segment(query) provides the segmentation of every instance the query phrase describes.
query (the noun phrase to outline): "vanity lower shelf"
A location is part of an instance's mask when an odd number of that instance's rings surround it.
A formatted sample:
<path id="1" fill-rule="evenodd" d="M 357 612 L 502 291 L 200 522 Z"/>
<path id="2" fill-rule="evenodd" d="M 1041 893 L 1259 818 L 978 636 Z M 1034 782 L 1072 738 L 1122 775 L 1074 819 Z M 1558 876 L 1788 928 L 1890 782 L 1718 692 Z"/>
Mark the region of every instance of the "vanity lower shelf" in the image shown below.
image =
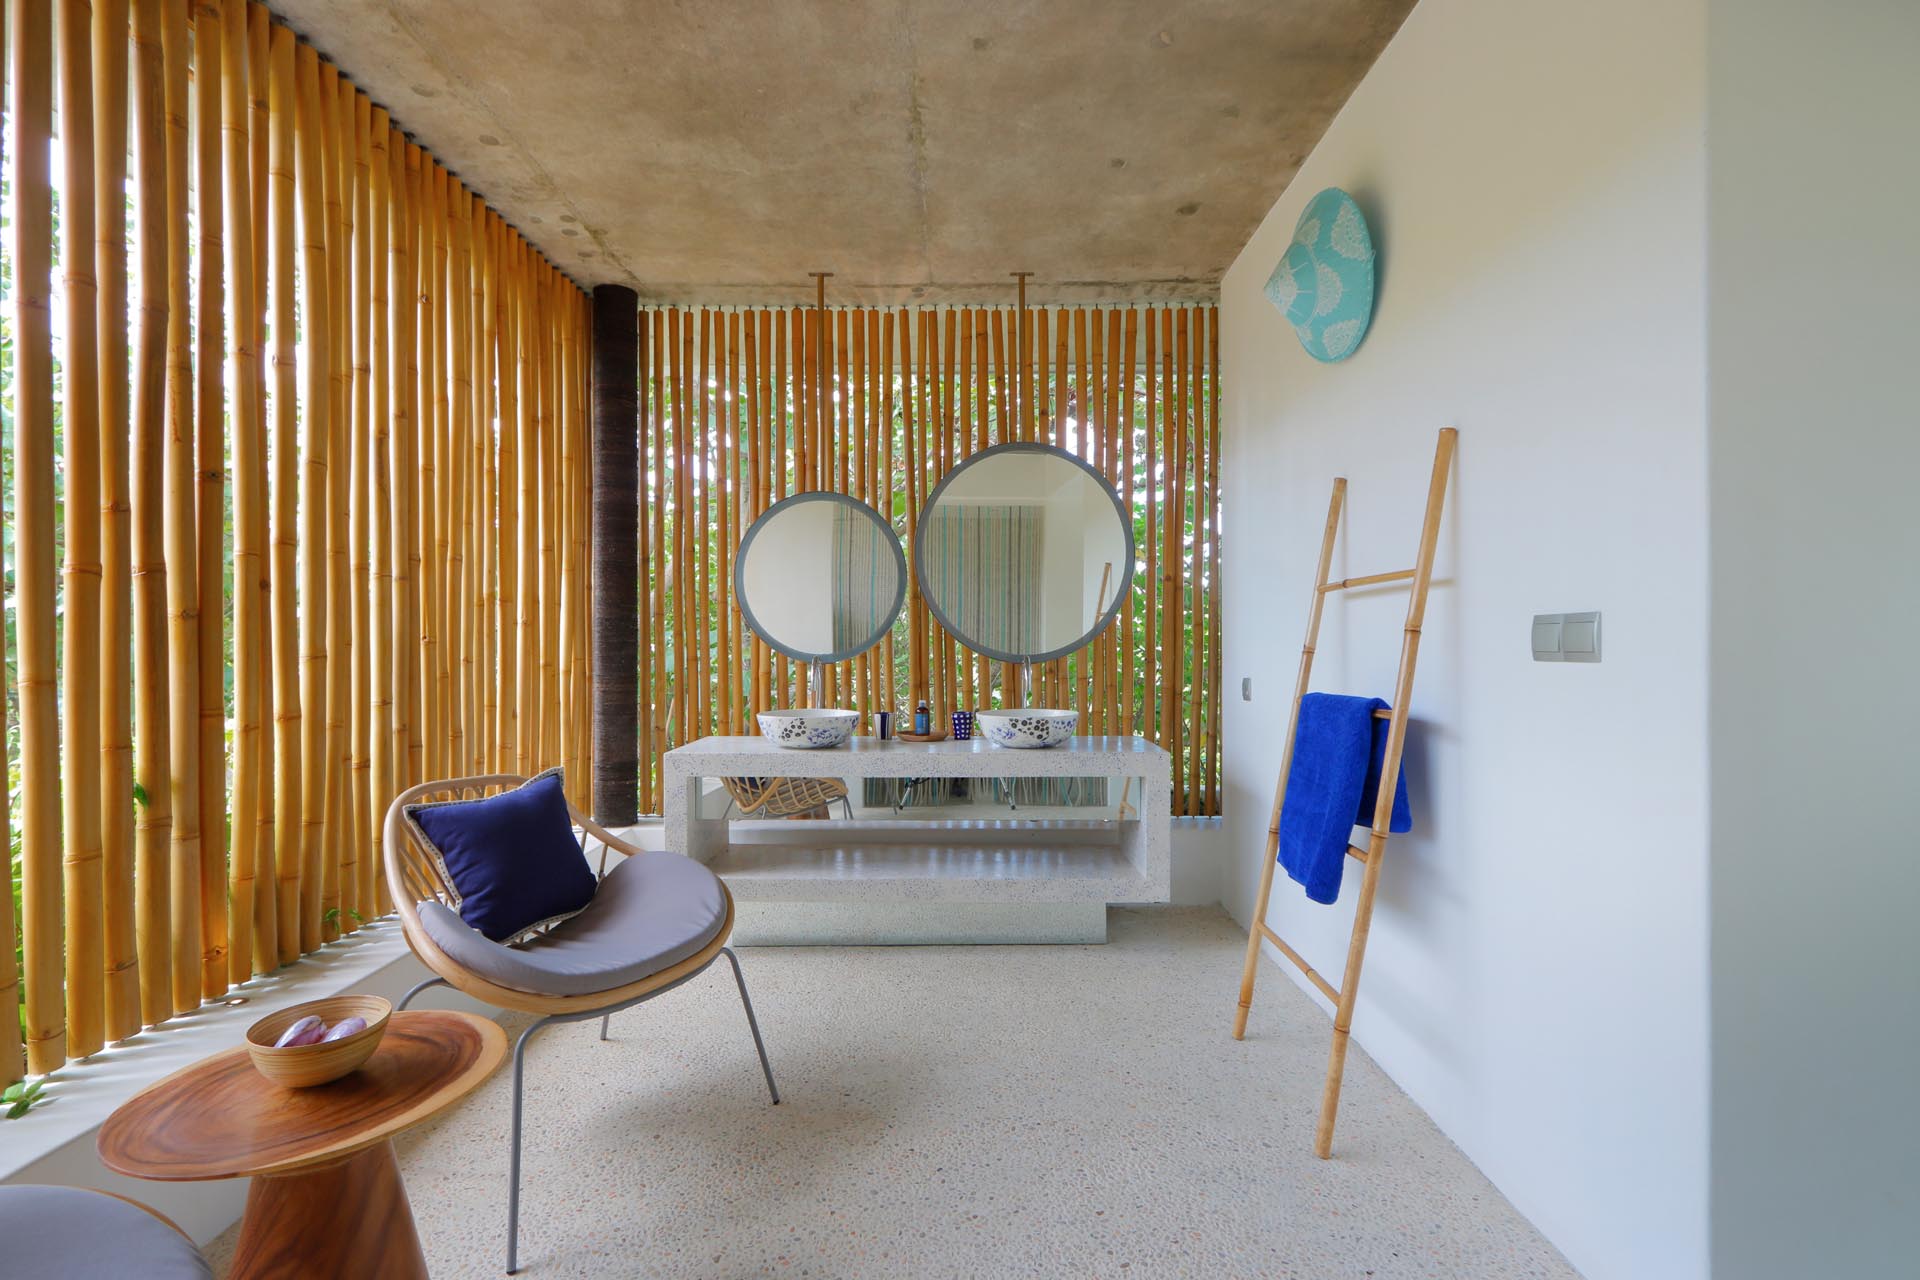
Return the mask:
<path id="1" fill-rule="evenodd" d="M 737 900 L 804 899 L 943 899 L 955 901 L 1155 901 L 1155 885 L 1133 865 L 1117 842 L 1117 832 L 1050 824 L 967 824 L 951 828 L 850 829 L 854 824 L 801 833 L 736 831 L 707 864 L 728 883 Z"/>

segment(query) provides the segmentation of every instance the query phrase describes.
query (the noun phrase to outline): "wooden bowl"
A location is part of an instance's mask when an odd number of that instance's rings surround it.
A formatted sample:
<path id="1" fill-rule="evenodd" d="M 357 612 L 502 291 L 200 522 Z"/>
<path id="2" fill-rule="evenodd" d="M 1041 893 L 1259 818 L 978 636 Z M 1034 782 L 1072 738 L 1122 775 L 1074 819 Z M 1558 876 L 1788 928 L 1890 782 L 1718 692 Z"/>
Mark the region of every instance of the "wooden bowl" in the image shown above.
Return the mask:
<path id="1" fill-rule="evenodd" d="M 377 1048 L 393 1009 L 389 1000 L 371 995 L 343 995 L 298 1004 L 270 1015 L 253 1024 L 246 1033 L 247 1048 L 254 1068 L 272 1082 L 288 1088 L 306 1088 L 337 1080 L 362 1066 Z M 369 1023 L 363 1030 L 335 1041 L 284 1048 L 272 1047 L 282 1034 L 299 1019 L 309 1015 L 318 1016 L 329 1026 L 353 1015 L 363 1018 Z"/>

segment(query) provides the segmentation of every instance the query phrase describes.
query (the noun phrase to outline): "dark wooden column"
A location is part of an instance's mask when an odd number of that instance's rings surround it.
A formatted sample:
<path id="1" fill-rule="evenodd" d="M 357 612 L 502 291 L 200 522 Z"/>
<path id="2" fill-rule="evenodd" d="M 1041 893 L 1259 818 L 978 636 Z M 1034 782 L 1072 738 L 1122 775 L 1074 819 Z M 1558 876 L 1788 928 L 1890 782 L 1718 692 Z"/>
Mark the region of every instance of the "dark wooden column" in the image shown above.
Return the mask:
<path id="1" fill-rule="evenodd" d="M 638 563 L 637 300 L 634 289 L 603 284 L 592 291 L 592 557 L 593 769 L 591 814 L 604 824 L 630 824 L 638 819 L 638 629 L 637 596 Z"/>

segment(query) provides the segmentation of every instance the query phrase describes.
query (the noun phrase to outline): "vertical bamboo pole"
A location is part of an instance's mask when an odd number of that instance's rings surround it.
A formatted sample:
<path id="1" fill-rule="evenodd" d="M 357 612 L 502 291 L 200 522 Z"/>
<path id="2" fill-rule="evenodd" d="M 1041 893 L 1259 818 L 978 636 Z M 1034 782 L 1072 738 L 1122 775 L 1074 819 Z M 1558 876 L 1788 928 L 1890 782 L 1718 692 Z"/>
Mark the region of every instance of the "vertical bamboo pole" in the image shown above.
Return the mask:
<path id="1" fill-rule="evenodd" d="M 842 354 L 839 403 L 846 426 L 840 448 L 847 492 L 862 502 L 871 501 L 866 486 L 866 459 L 872 450 L 866 421 L 865 328 L 861 312 L 841 312 L 841 319 L 847 326 L 841 346 Z M 869 702 L 871 691 L 866 679 L 868 672 L 862 655 L 848 665 L 844 689 L 853 702 L 857 716 L 855 733 L 865 734 L 869 719 Z"/>
<path id="2" fill-rule="evenodd" d="M 1163 395 L 1162 468 L 1164 496 L 1161 511 L 1161 583 L 1159 609 L 1161 624 L 1160 683 L 1161 692 L 1160 743 L 1172 755 L 1175 784 L 1175 810 L 1179 812 L 1180 744 L 1178 712 L 1182 675 L 1178 659 L 1181 621 L 1179 567 L 1180 559 L 1182 423 L 1175 379 L 1174 308 L 1161 310 L 1161 387 Z"/>
<path id="3" fill-rule="evenodd" d="M 474 603 L 482 594 L 474 545 L 475 456 L 472 439 L 474 387 L 471 300 L 472 286 L 471 197 L 462 185 L 452 184 L 453 253 L 450 262 L 449 305 L 452 334 L 450 352 L 453 384 L 451 430 L 452 473 L 448 488 L 457 509 L 449 585 L 449 642 L 454 654 L 455 732 L 459 746 L 455 754 L 454 771 L 463 774 L 480 772 L 473 748 L 479 737 L 477 722 Z"/>
<path id="4" fill-rule="evenodd" d="M 876 495 L 881 505 L 881 513 L 889 528 L 895 527 L 898 508 L 896 497 L 894 408 L 895 404 L 893 353 L 896 315 L 889 308 L 870 331 L 870 356 L 874 360 L 881 391 L 876 410 L 880 441 Z M 888 628 L 879 658 L 881 678 L 877 709 L 898 713 L 898 692 L 895 625 Z"/>
<path id="5" fill-rule="evenodd" d="M 249 127 L 249 177 L 255 258 L 256 306 L 262 347 L 265 341 L 265 305 L 263 299 L 269 273 L 270 163 L 270 95 L 271 17 L 262 0 L 245 0 L 247 57 L 249 69 L 248 92 L 251 117 Z M 266 420 L 266 387 L 264 378 L 260 391 L 261 419 Z"/>
<path id="6" fill-rule="evenodd" d="M 655 459 L 651 446 L 652 425 L 657 411 L 652 384 L 651 341 L 656 312 L 639 308 L 635 319 L 637 495 L 638 509 L 636 531 L 638 575 L 635 585 L 637 622 L 638 776 L 637 810 L 641 815 L 653 814 L 653 762 L 656 741 L 654 683 L 656 660 L 653 649 L 655 622 L 652 604 L 653 559 L 652 510 L 657 501 L 653 486 Z"/>
<path id="7" fill-rule="evenodd" d="M 1160 422 L 1154 418 L 1160 402 L 1160 364 L 1154 339 L 1159 332 L 1153 307 L 1147 307 L 1140 363 L 1144 401 L 1142 419 L 1147 426 L 1142 435 L 1146 444 L 1146 545 L 1140 548 L 1140 561 L 1147 568 L 1144 577 L 1144 624 L 1139 648 L 1145 673 L 1140 678 L 1140 733 L 1160 742 L 1160 700 L 1153 696 L 1159 686 L 1154 675 L 1160 661 L 1158 626 L 1160 619 L 1160 580 L 1153 575 L 1160 560 Z"/>
<path id="8" fill-rule="evenodd" d="M 1133 478 L 1126 465 L 1133 457 L 1133 435 L 1129 410 L 1133 401 L 1129 379 L 1133 373 L 1133 310 L 1114 309 L 1106 321 L 1106 360 L 1108 364 L 1106 396 L 1106 480 L 1120 496 L 1129 529 L 1133 523 L 1133 503 L 1124 496 L 1133 491 Z M 1128 733 L 1129 717 L 1122 713 L 1119 695 L 1125 652 L 1133 650 L 1133 630 L 1126 625 L 1132 617 L 1133 583 L 1129 577 L 1126 600 L 1121 602 L 1113 624 L 1106 629 L 1106 682 L 1099 696 L 1106 733 Z M 1128 575 L 1126 564 L 1115 564 L 1114 569 L 1114 592 Z"/>
<path id="9" fill-rule="evenodd" d="M 668 716 L 671 691 L 668 674 L 670 597 L 666 588 L 673 568 L 668 556 L 666 514 L 669 503 L 669 469 L 667 419 L 671 376 L 669 371 L 673 348 L 668 343 L 668 315 L 656 310 L 649 315 L 651 334 L 648 380 L 652 419 L 652 469 L 648 478 L 651 501 L 651 545 L 655 551 L 652 587 L 652 608 L 655 669 L 653 678 L 655 802 L 660 804 L 664 777 L 657 757 L 673 744 Z"/>
<path id="10" fill-rule="evenodd" d="M 515 258 L 503 223 L 496 217 L 489 219 L 496 247 L 497 363 L 499 418 L 497 519 L 498 523 L 498 585 L 496 594 L 498 650 L 497 675 L 497 758 L 494 766 L 504 771 L 519 770 L 518 727 L 518 622 L 519 458 L 517 362 L 513 353 L 517 335 Z"/>
<path id="11" fill-rule="evenodd" d="M 695 355 L 693 392 L 697 405 L 697 437 L 693 448 L 694 552 L 698 566 L 694 636 L 694 666 L 697 679 L 695 705 L 696 737 L 713 732 L 713 597 L 712 576 L 714 551 L 712 477 L 711 469 L 713 430 L 710 384 L 712 375 L 713 313 L 710 307 L 699 308 L 698 344 Z"/>
<path id="12" fill-rule="evenodd" d="M 560 419 L 557 409 L 557 384 L 554 339 L 554 271 L 542 258 L 538 271 L 536 346 L 541 394 L 536 433 L 541 445 L 540 606 L 537 622 L 540 654 L 540 683 L 535 695 L 541 708 L 540 764 L 543 768 L 559 762 L 557 630 L 559 595 L 557 571 L 558 504 L 562 495 L 558 474 Z"/>
<path id="13" fill-rule="evenodd" d="M 188 189 L 190 140 L 188 129 L 188 0 L 166 0 L 162 15 L 166 174 L 165 240 L 168 317 L 166 345 L 165 558 L 167 568 L 169 744 L 172 819 L 169 858 L 172 962 L 171 987 L 174 1012 L 183 1012 L 199 1004 L 200 893 L 198 595 L 192 327 L 189 306 L 190 283 Z"/>
<path id="14" fill-rule="evenodd" d="M 57 10 L 58 81 L 64 182 L 60 256 L 64 287 L 64 417 L 65 543 L 61 689 L 65 732 L 61 735 L 62 821 L 65 837 L 63 880 L 67 1053 L 76 1058 L 88 1056 L 105 1042 L 101 780 L 97 769 L 101 728 L 99 705 L 101 552 L 99 395 L 97 350 L 91 61 L 91 15 L 86 0 L 60 0 Z M 0 1018 L 12 1021 L 11 1006 L 0 1010 Z M 10 1059 L 0 1066 L 0 1074 L 10 1074 Z"/>
<path id="15" fill-rule="evenodd" d="M 1074 353 L 1075 391 L 1073 415 L 1076 425 L 1072 451 L 1084 459 L 1091 459 L 1098 415 L 1093 403 L 1098 391 L 1099 345 L 1102 339 L 1099 312 L 1093 314 L 1090 331 L 1087 312 L 1083 307 L 1074 310 Z M 1080 732 L 1084 734 L 1090 729 L 1088 692 L 1092 651 L 1090 646 L 1071 655 L 1069 694 L 1078 713 Z"/>
<path id="16" fill-rule="evenodd" d="M 248 0 L 246 7 L 249 119 L 248 202 L 251 210 L 254 294 L 249 316 L 250 329 L 262 373 L 256 384 L 256 416 L 263 432 L 261 487 L 263 505 L 258 543 L 262 556 L 256 595 L 265 633 L 261 680 L 262 765 L 259 771 L 258 821 L 255 839 L 255 970 L 262 973 L 281 964 L 279 941 L 279 839 L 276 821 L 280 803 L 276 791 L 278 724 L 275 707 L 273 562 L 268 447 L 274 428 L 268 405 L 268 388 L 274 383 L 269 335 L 272 179 L 270 135 L 271 21 L 265 6 L 257 0 Z"/>
<path id="17" fill-rule="evenodd" d="M 716 318 L 715 344 L 724 343 L 724 350 L 716 354 L 720 398 L 717 429 L 710 453 L 710 464 L 716 468 L 714 499 L 717 506 L 717 527 L 713 539 L 716 562 L 715 572 L 717 669 L 717 713 L 714 731 L 721 734 L 734 733 L 732 616 L 729 572 L 733 546 L 731 501 L 732 451 L 737 422 L 738 313 L 729 311 Z"/>
<path id="18" fill-rule="evenodd" d="M 761 486 L 764 452 L 761 439 L 763 421 L 762 348 L 757 328 L 759 316 L 749 309 L 743 320 L 743 365 L 746 397 L 745 484 L 742 491 L 742 527 L 749 527 L 764 508 Z M 743 640 L 750 647 L 741 654 L 742 678 L 747 712 L 752 713 L 767 709 L 764 701 L 765 681 L 762 672 L 766 649 L 757 635 L 747 636 L 743 631 Z M 753 724 L 750 713 L 745 724 Z"/>
<path id="19" fill-rule="evenodd" d="M 1124 355 L 1117 413 L 1117 426 L 1122 438 L 1120 466 L 1122 479 L 1121 493 L 1128 529 L 1132 531 L 1135 508 L 1135 392 L 1139 310 L 1130 306 L 1126 309 L 1123 342 Z M 1139 586 L 1136 578 L 1129 581 L 1120 624 L 1120 649 L 1119 724 L 1113 731 L 1125 735 L 1138 733 L 1137 692 L 1135 681 L 1136 641 L 1135 609 Z"/>
<path id="20" fill-rule="evenodd" d="M 401 653 L 396 683 L 404 706 L 400 723 L 405 735 L 405 785 L 426 780 L 426 742 L 430 735 L 427 700 L 431 669 L 423 651 L 424 595 L 422 522 L 428 492 L 420 437 L 431 429 L 431 409 L 423 376 L 422 344 L 430 340 L 422 300 L 425 272 L 432 255 L 430 238 L 424 234 L 425 158 L 419 145 L 407 140 L 401 153 L 401 231 L 407 242 L 404 289 L 395 293 L 395 305 L 404 322 L 399 353 L 406 398 L 405 431 L 396 415 L 397 446 L 401 463 L 394 471 L 394 490 L 403 508 L 396 522 L 396 553 L 404 567 L 397 572 L 400 611 L 395 623 L 408 647 Z"/>
<path id="21" fill-rule="evenodd" d="M 104 1035 L 111 1042 L 132 1035 L 141 1025 L 135 907 L 133 768 L 130 419 L 127 209 L 129 11 L 127 0 L 96 0 L 92 15 L 96 266 L 99 283 L 97 309 L 102 535 L 102 589 L 100 663 L 100 759 L 104 997 Z"/>
<path id="22" fill-rule="evenodd" d="M 231 842 L 228 888 L 230 909 L 228 981 L 243 982 L 272 965 L 260 948 L 255 909 L 260 791 L 264 752 L 261 695 L 266 649 L 259 581 L 264 577 L 266 448 L 260 409 L 261 372 L 255 339 L 258 315 L 249 164 L 248 75 L 244 3 L 228 0 L 221 19 L 221 129 L 224 175 L 224 264 L 227 277 L 226 336 L 233 380 L 229 405 L 233 427 L 234 505 L 234 721 Z"/>
<path id="23" fill-rule="evenodd" d="M 135 905 L 142 1023 L 159 1023 L 173 1012 L 172 960 L 168 844 L 172 829 L 169 750 L 166 526 L 164 488 L 167 423 L 166 376 L 168 319 L 165 86 L 161 45 L 161 0 L 139 0 L 133 7 L 133 126 L 137 189 L 135 235 L 139 266 L 138 339 L 135 351 L 132 444 L 134 663 L 136 730 L 135 786 L 142 797 L 135 829 Z M 27 190 L 25 170 L 15 173 L 17 203 Z M 16 274 L 25 263 L 16 257 Z"/>
<path id="24" fill-rule="evenodd" d="M 555 551 L 559 600 L 557 665 L 559 694 L 557 708 L 561 723 L 561 758 L 568 778 L 581 778 L 581 786 L 591 791 L 588 775 L 582 774 L 583 760 L 579 740 L 580 717 L 574 713 L 571 693 L 580 668 L 576 657 L 578 590 L 573 552 L 576 542 L 576 518 L 579 506 L 578 477 L 579 456 L 574 436 L 575 420 L 572 322 L 574 308 L 571 288 L 556 269 L 554 283 L 556 356 L 560 378 L 558 393 L 559 517 Z"/>
<path id="25" fill-rule="evenodd" d="M 368 841 L 379 850 L 384 810 L 400 788 L 395 745 L 394 672 L 398 649 L 394 620 L 393 482 L 391 424 L 395 408 L 392 324 L 392 188 L 391 123 L 385 108 L 373 107 L 368 119 L 368 225 L 367 263 L 369 304 L 368 347 L 370 416 L 367 496 L 369 536 L 368 643 L 369 722 L 367 746 L 370 810 L 366 816 Z M 383 876 L 375 876 L 370 906 L 377 906 Z"/>
<path id="26" fill-rule="evenodd" d="M 913 554 L 919 535 L 920 498 L 919 461 L 921 454 L 916 436 L 916 389 L 918 382 L 914 375 L 912 327 L 912 314 L 903 308 L 899 325 L 899 368 L 902 380 L 902 441 L 908 560 L 907 605 L 908 677 L 906 695 L 907 706 L 894 706 L 894 710 L 903 714 L 910 711 L 921 695 L 925 680 L 923 603 L 917 573 L 912 572 Z"/>
<path id="27" fill-rule="evenodd" d="M 271 30 L 269 60 L 269 300 L 273 382 L 272 389 L 271 608 L 275 745 L 273 810 L 277 948 L 280 964 L 290 963 L 302 950 L 300 906 L 303 782 L 296 578 L 298 491 L 298 418 L 294 262 L 295 232 L 294 199 L 295 38 L 289 29 L 277 25 Z"/>
<path id="28" fill-rule="evenodd" d="M 537 338 L 532 301 L 535 265 L 524 244 L 516 244 L 517 267 L 517 328 L 516 378 L 519 388 L 518 448 L 520 492 L 519 582 L 521 586 L 517 639 L 521 682 L 516 694 L 519 703 L 518 746 L 519 773 L 532 774 L 537 768 L 540 728 L 537 695 L 539 680 L 537 632 L 539 579 L 537 557 L 540 514 L 538 483 L 540 465 L 536 420 L 539 392 L 534 348 Z"/>
<path id="29" fill-rule="evenodd" d="M 28 1070 L 39 1074 L 60 1065 L 68 1054 L 62 986 L 63 855 L 61 847 L 58 708 L 56 698 L 56 602 L 51 305 L 52 192 L 48 165 L 52 110 L 52 38 L 49 7 L 34 0 L 14 0 L 10 16 L 10 107 L 16 151 L 13 163 L 12 288 L 14 342 L 14 474 L 16 575 L 17 695 L 20 707 L 22 930 Z"/>
<path id="30" fill-rule="evenodd" d="M 8 891 L 0 895 L 0 1009 L 14 1009 L 25 995 L 20 989 L 20 975 L 16 952 L 17 939 L 12 888 L 9 881 Z M 0 1085 L 10 1084 L 19 1079 L 26 1069 L 19 1020 L 13 1017 L 0 1018 Z M 12 858 L 10 787 L 0 787 L 0 837 Z M 0 742 L 5 742 L 10 731 L 11 712 L 4 697 L 0 697 Z M 7 66 L 7 22 L 0 20 L 0 66 Z M 0 142 L 0 164 L 4 164 L 4 144 Z"/>
<path id="31" fill-rule="evenodd" d="M 412 590 L 418 602 L 416 627 L 408 634 L 417 641 L 421 716 L 422 780 L 446 776 L 441 763 L 446 732 L 442 713 L 440 580 L 446 549 L 441 539 L 439 479 L 441 468 L 440 430 L 445 408 L 437 366 L 441 337 L 437 329 L 439 291 L 437 263 L 441 252 L 438 211 L 444 196 L 444 174 L 429 156 L 421 155 L 414 221 L 419 250 L 415 262 L 417 370 L 414 456 L 418 465 L 416 489 L 416 543 L 420 553 L 412 562 Z"/>
<path id="32" fill-rule="evenodd" d="M 1188 611 L 1192 622 L 1190 672 L 1187 699 L 1187 814 L 1203 812 L 1201 787 L 1204 746 L 1201 717 L 1206 682 L 1206 625 L 1201 568 L 1204 540 L 1207 535 L 1201 482 L 1205 456 L 1204 441 L 1205 419 L 1200 406 L 1205 345 L 1204 338 L 1205 312 L 1198 307 L 1192 309 L 1191 364 L 1188 371 L 1183 407 L 1191 419 L 1190 437 L 1192 456 L 1192 533 L 1186 574 L 1190 587 Z"/>
<path id="33" fill-rule="evenodd" d="M 795 358 L 792 372 L 789 365 L 789 346 L 794 332 L 794 313 L 789 309 L 775 313 L 773 330 L 774 354 L 773 370 L 775 399 L 772 405 L 773 420 L 770 429 L 772 437 L 777 443 L 770 460 L 771 498 L 777 501 L 787 496 L 789 469 L 791 458 L 795 383 L 798 379 L 798 348 L 792 348 Z M 777 655 L 773 660 L 775 690 L 769 699 L 775 707 L 792 707 L 798 704 L 791 691 L 791 665 L 785 655 Z"/>
<path id="34" fill-rule="evenodd" d="M 431 337 L 431 361 L 423 364 L 423 373 L 432 380 L 432 431 L 422 439 L 431 443 L 434 470 L 430 485 L 423 471 L 423 486 L 432 494 L 432 518 L 423 523 L 423 530 L 432 530 L 431 556 L 423 557 L 423 588 L 428 606 L 428 628 L 432 642 L 432 731 L 427 744 L 430 777 L 446 777 L 459 771 L 452 763 L 456 740 L 452 672 L 454 657 L 451 637 L 452 495 L 450 352 L 448 279 L 450 255 L 449 176 L 442 166 L 433 162 L 425 212 L 433 242 L 433 257 L 423 265 L 427 283 L 426 333 Z"/>
<path id="35" fill-rule="evenodd" d="M 323 942 L 323 895 L 327 846 L 328 751 L 328 588 L 327 574 L 331 389 L 328 258 L 325 230 L 324 151 L 317 52 L 302 42 L 295 50 L 295 187 L 299 206 L 301 335 L 306 357 L 301 395 L 301 485 L 298 528 L 301 769 L 298 918 L 299 950 L 310 951 Z"/>
<path id="36" fill-rule="evenodd" d="M 346 143 L 350 130 L 351 83 L 343 81 L 333 63 L 321 63 L 317 109 L 321 127 L 326 275 L 325 321 L 328 361 L 325 515 L 326 538 L 325 591 L 328 603 L 323 634 L 327 655 L 325 749 L 326 768 L 320 904 L 323 940 L 350 931 L 358 900 L 353 888 L 358 875 L 357 824 L 348 823 L 349 784 L 348 701 L 351 680 L 348 528 L 351 455 L 351 397 L 350 270 L 352 258 L 348 214 L 351 173 Z M 343 87 L 348 96 L 346 128 L 341 120 Z"/>
<path id="37" fill-rule="evenodd" d="M 1210 518 L 1210 573 L 1207 589 L 1207 608 L 1210 624 L 1211 654 L 1207 695 L 1207 709 L 1210 727 L 1205 814 L 1220 816 L 1220 776 L 1222 725 L 1222 558 L 1219 495 L 1219 472 L 1221 449 L 1219 409 L 1219 311 L 1217 305 L 1209 309 L 1209 331 L 1205 406 L 1209 425 L 1209 446 L 1206 472 Z"/>
<path id="38" fill-rule="evenodd" d="M 556 724 L 557 699 L 550 694 L 556 679 L 555 610 L 558 592 L 555 576 L 555 531 L 559 489 L 556 479 L 558 420 L 554 400 L 553 295 L 551 266 L 536 252 L 533 297 L 534 376 L 537 388 L 535 430 L 539 459 L 537 493 L 539 497 L 539 517 L 536 559 L 539 587 L 534 620 L 538 678 L 533 694 L 539 722 L 536 750 L 537 768 L 558 763 Z"/>
<path id="39" fill-rule="evenodd" d="M 228 861 L 226 771 L 224 542 L 226 523 L 226 406 L 224 398 L 224 298 L 221 136 L 221 6 L 214 0 L 201 0 L 193 13 L 193 39 L 197 54 L 193 82 L 195 215 L 198 234 L 194 337 L 197 343 L 196 440 L 198 507 L 195 513 L 198 713 L 189 723 L 194 729 L 200 824 L 198 887 L 200 996 L 211 999 L 223 993 L 229 984 Z"/>
<path id="40" fill-rule="evenodd" d="M 491 771 L 495 753 L 494 640 L 492 624 L 496 586 L 495 533 L 496 498 L 493 423 L 495 408 L 492 365 L 494 335 L 490 286 L 490 261 L 485 202 L 473 195 L 467 212 L 471 265 L 469 305 L 469 331 L 473 380 L 471 434 L 475 461 L 473 554 L 478 556 L 479 583 L 474 598 L 474 650 L 477 666 L 474 676 L 473 704 L 476 723 L 473 738 L 473 769 L 477 774 Z"/>
<path id="41" fill-rule="evenodd" d="M 377 809 L 383 809 L 385 798 L 373 789 L 370 752 L 373 727 L 371 614 L 373 582 L 371 528 L 373 375 L 372 300 L 371 101 L 342 82 L 349 93 L 350 130 L 347 136 L 351 182 L 350 330 L 351 334 L 351 428 L 348 465 L 350 570 L 349 775 L 347 820 L 339 838 L 351 843 L 358 871 L 349 904 L 365 920 L 373 919 L 379 844 L 373 835 Z"/>

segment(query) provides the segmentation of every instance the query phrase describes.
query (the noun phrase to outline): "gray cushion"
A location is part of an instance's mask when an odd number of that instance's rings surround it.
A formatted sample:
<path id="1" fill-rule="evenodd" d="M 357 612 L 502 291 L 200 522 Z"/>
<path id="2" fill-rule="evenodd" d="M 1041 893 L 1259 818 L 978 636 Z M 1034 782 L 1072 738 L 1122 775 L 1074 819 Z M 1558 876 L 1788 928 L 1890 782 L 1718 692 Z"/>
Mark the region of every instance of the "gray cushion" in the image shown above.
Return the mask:
<path id="1" fill-rule="evenodd" d="M 455 964 L 496 985 L 540 995 L 565 996 L 602 992 L 644 979 L 693 955 L 714 938 L 725 919 L 726 905 L 719 879 L 703 865 L 680 854 L 656 851 L 632 854 L 607 873 L 587 907 L 543 935 L 511 947 L 491 941 L 442 904 L 430 901 L 419 905 L 420 920 L 428 936 Z"/>
<path id="2" fill-rule="evenodd" d="M 187 1238 L 138 1206 L 95 1191 L 59 1186 L 0 1185 L 0 1272 L 23 1277 L 59 1277 L 63 1280 L 125 1280 L 136 1275 L 144 1280 L 212 1280 L 212 1269 Z"/>

